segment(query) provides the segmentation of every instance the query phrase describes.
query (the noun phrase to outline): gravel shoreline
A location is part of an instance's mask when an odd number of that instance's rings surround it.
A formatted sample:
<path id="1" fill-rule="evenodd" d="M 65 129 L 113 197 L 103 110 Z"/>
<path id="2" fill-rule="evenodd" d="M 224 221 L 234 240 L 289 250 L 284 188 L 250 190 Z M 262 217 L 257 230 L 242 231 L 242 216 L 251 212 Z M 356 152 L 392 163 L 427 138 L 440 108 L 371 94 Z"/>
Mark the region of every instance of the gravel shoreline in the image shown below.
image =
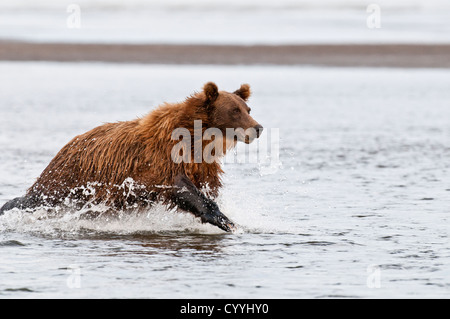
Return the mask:
<path id="1" fill-rule="evenodd" d="M 233 65 L 239 64 L 248 65 L 303 65 L 373 67 L 427 68 L 450 68 L 450 45 L 443 44 L 351 44 L 259 45 L 244 46 L 240 45 L 164 44 L 102 44 L 80 43 L 41 43 L 6 41 L 0 41 L 0 60 L 7 61 L 29 61 L 92 62 L 135 63 L 166 64 L 210 64 Z"/>

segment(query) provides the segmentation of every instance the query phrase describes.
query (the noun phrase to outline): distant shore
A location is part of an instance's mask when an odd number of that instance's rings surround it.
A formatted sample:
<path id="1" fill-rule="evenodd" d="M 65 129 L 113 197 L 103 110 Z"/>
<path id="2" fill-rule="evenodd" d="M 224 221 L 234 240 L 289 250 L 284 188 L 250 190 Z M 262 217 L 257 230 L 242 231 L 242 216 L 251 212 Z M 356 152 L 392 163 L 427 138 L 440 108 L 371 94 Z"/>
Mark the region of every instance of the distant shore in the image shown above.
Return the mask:
<path id="1" fill-rule="evenodd" d="M 285 45 L 212 45 L 194 44 L 190 45 L 178 44 L 92 44 L 70 43 L 39 43 L 8 41 L 0 41 L 0 61 L 47 61 L 70 62 L 102 62 L 125 63 L 174 64 L 271 65 L 305 65 L 328 66 L 369 67 L 431 68 L 450 68 L 450 44 L 319 44 Z"/>

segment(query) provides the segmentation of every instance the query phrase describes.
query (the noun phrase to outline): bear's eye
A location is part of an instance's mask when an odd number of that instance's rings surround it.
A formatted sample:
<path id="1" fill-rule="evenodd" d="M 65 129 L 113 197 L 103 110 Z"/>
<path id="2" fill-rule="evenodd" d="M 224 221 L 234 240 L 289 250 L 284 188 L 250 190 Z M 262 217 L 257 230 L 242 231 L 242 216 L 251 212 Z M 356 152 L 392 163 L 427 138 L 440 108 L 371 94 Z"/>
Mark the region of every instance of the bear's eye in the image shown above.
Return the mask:
<path id="1" fill-rule="evenodd" d="M 240 113 L 240 109 L 239 108 L 235 108 L 234 110 L 233 108 L 233 112 L 236 114 Z"/>

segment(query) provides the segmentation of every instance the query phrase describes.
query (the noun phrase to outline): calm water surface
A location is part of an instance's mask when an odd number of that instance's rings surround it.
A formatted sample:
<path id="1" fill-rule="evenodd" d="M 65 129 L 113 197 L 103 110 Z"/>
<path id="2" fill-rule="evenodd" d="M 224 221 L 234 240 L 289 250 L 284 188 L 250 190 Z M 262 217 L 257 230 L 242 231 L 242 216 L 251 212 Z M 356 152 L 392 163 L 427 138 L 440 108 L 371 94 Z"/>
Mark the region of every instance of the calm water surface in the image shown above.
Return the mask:
<path id="1" fill-rule="evenodd" d="M 225 163 L 225 185 L 218 202 L 223 211 L 241 226 L 236 234 L 226 234 L 209 225 L 202 225 L 190 215 L 168 211 L 159 206 L 144 214 L 84 220 L 75 211 L 49 218 L 42 210 L 31 214 L 15 211 L 0 217 L 0 298 L 22 297 L 27 298 L 292 298 L 375 297 L 450 298 L 450 247 L 449 243 L 450 183 L 450 70 L 366 69 L 257 66 L 165 66 L 100 64 L 0 63 L 1 85 L 0 103 L 0 204 L 25 192 L 59 149 L 73 137 L 105 122 L 131 119 L 143 115 L 163 101 L 179 101 L 212 79 L 224 90 L 235 90 L 243 82 L 251 83 L 254 93 L 249 103 L 254 117 L 271 132 L 271 128 L 279 129 L 279 164 L 268 170 L 265 163 Z"/>

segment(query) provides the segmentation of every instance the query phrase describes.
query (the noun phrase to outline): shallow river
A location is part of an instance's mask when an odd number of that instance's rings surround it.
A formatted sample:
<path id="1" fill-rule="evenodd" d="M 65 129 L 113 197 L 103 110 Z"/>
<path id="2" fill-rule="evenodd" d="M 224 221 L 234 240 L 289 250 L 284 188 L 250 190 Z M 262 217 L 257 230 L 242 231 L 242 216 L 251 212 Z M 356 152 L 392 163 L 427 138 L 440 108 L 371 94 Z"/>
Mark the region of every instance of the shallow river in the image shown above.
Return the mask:
<path id="1" fill-rule="evenodd" d="M 332 298 L 336 297 L 379 298 L 450 298 L 450 249 L 449 238 L 450 186 L 450 70 L 369 69 L 258 66 L 167 66 L 102 64 L 14 63 L 1 62 L 0 67 L 0 205 L 24 193 L 61 147 L 73 137 L 105 122 L 131 119 L 144 115 L 159 103 L 180 101 L 209 81 L 215 81 L 222 90 L 233 91 L 246 81 L 252 85 L 253 95 L 249 102 L 254 118 L 266 127 L 266 140 L 273 149 L 267 158 L 237 163 L 225 160 L 225 185 L 218 201 L 222 211 L 241 226 L 235 234 L 227 234 L 209 225 L 202 225 L 190 215 L 172 212 L 159 205 L 145 214 L 85 220 L 72 212 L 48 219 L 41 211 L 30 214 L 14 211 L 0 217 L 0 298 L 78 298 Z M 257 150 L 257 144 L 250 146 L 249 157 Z M 236 153 L 246 150 L 241 145 Z"/>

